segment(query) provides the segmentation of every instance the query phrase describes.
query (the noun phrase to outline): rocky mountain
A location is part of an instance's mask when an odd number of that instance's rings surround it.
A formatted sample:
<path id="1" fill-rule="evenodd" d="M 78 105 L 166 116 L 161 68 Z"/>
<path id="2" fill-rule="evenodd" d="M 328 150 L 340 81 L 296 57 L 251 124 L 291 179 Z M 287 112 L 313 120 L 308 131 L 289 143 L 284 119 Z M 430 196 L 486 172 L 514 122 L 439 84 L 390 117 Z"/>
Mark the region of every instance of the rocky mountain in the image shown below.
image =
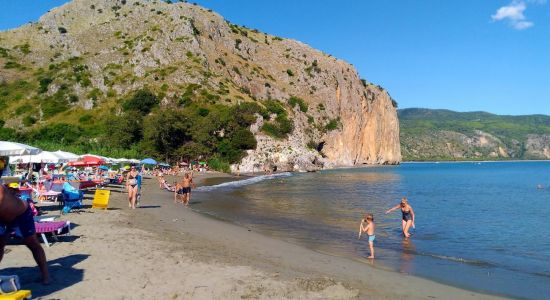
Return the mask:
<path id="1" fill-rule="evenodd" d="M 511 159 L 550 159 L 550 116 L 540 115 L 516 116 L 503 116 L 482 112 L 457 112 L 446 110 L 414 109 L 402 109 L 398 111 L 401 126 L 400 135 L 402 153 L 405 160 L 488 160 Z"/>
<path id="2" fill-rule="evenodd" d="M 158 157 L 173 160 L 189 155 L 190 147 L 198 157 L 219 155 L 228 144 L 246 152 L 236 161 L 230 154 L 220 157 L 245 173 L 269 164 L 281 170 L 313 170 L 321 168 L 367 164 L 395 164 L 400 162 L 399 129 L 395 102 L 384 89 L 361 79 L 352 65 L 294 40 L 274 36 L 233 24 L 214 12 L 193 4 L 134 0 L 75 0 L 50 11 L 36 22 L 13 30 L 0 32 L 0 83 L 3 90 L 0 96 L 5 135 L 19 139 L 31 136 L 35 139 L 49 134 L 53 125 L 62 125 L 74 134 L 73 139 L 58 133 L 47 144 L 62 141 L 83 148 L 95 148 L 105 153 L 126 147 L 108 139 L 117 133 L 108 134 L 113 120 L 128 118 L 132 106 L 130 98 L 139 91 L 155 100 L 150 109 L 141 110 L 144 126 L 154 126 L 171 111 L 182 112 L 175 120 L 197 113 L 189 123 L 174 129 L 177 142 L 152 134 L 140 124 L 120 125 L 122 129 L 136 126 L 135 138 L 127 141 L 127 148 L 138 149 L 143 145 L 151 144 L 146 152 Z M 211 126 L 216 119 L 205 121 L 201 119 L 214 111 L 224 111 L 219 106 L 240 107 L 247 103 L 255 103 L 254 120 L 244 123 L 253 134 L 257 143 L 240 143 L 243 133 L 235 129 L 236 123 L 230 120 L 207 132 L 213 139 L 198 138 L 195 131 Z"/>

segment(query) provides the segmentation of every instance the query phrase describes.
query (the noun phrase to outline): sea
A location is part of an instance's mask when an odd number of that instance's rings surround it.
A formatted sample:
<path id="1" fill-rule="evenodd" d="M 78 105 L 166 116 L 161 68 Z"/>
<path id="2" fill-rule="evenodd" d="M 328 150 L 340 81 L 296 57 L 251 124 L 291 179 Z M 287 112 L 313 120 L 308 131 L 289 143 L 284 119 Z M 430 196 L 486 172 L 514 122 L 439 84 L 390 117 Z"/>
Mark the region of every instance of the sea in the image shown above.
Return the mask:
<path id="1" fill-rule="evenodd" d="M 347 257 L 371 266 L 421 277 L 470 290 L 516 298 L 547 299 L 550 294 L 550 162 L 519 162 L 403 163 L 397 166 L 383 166 L 329 170 L 312 173 L 282 173 L 243 178 L 238 181 L 221 183 L 213 181 L 207 186 L 197 188 L 194 198 L 198 199 L 193 206 L 196 210 L 255 230 L 270 236 L 307 247 L 316 251 Z M 373 213 L 377 227 L 375 244 L 376 258 L 371 265 L 366 258 L 369 254 L 367 241 L 358 239 L 359 222 L 366 212 Z M 408 198 L 416 217 L 416 228 L 411 231 L 412 237 L 407 240 L 401 236 L 401 210 L 385 215 L 386 210 L 398 204 L 404 195 Z"/>

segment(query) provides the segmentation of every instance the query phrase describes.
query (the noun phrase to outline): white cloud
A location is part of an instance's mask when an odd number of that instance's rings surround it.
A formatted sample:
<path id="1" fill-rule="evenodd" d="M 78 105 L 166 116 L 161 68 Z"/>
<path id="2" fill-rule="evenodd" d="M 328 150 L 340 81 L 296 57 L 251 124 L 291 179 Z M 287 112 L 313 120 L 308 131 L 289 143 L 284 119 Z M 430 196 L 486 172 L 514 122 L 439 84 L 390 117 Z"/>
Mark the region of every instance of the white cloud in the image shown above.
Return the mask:
<path id="1" fill-rule="evenodd" d="M 528 21 L 524 14 L 527 7 L 526 3 L 523 1 L 514 1 L 506 6 L 501 7 L 497 10 L 495 14 L 491 16 L 493 21 L 507 21 L 512 28 L 519 30 L 523 30 L 534 26 L 534 22 Z M 546 0 L 529 0 L 543 5 Z"/>
<path id="2" fill-rule="evenodd" d="M 518 30 L 523 30 L 533 26 L 534 24 L 533 22 L 525 21 L 520 21 L 515 23 L 514 24 L 513 22 L 512 27 Z"/>

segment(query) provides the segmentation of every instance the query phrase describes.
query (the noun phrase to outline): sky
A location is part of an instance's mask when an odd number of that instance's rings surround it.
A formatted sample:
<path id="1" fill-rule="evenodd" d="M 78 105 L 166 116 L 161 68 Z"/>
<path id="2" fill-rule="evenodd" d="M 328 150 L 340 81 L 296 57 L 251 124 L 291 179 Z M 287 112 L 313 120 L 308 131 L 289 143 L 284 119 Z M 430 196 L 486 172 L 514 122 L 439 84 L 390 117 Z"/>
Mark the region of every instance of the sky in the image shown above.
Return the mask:
<path id="1" fill-rule="evenodd" d="M 194 0 L 200 5 L 212 9 L 234 23 L 282 37 L 296 39 L 354 65 L 362 78 L 385 87 L 402 108 L 416 107 L 449 109 L 459 111 L 484 111 L 500 114 L 550 114 L 550 0 L 463 0 L 459 1 L 423 0 L 287 0 L 269 1 L 247 0 Z M 61 5 L 67 0 L 0 0 L 0 30 L 14 28 L 31 21 L 35 21 L 50 8 Z"/>

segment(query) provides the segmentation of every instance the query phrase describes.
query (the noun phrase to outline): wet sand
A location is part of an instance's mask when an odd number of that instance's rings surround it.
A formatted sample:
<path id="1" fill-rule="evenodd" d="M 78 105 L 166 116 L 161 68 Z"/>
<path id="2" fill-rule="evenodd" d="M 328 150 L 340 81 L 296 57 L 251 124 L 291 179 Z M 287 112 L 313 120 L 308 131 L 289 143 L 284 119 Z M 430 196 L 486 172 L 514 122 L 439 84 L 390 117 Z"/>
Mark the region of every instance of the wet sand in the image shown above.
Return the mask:
<path id="1" fill-rule="evenodd" d="M 121 187 L 111 186 L 110 210 L 89 209 L 92 200 L 85 200 L 85 209 L 60 217 L 75 224 L 71 237 L 63 237 L 49 248 L 45 248 L 54 282 L 47 287 L 34 282 L 38 277 L 38 271 L 29 251 L 18 243 L 12 243 L 2 262 L 2 275 L 15 274 L 20 276 L 23 287 L 32 290 L 34 296 L 43 299 L 240 299 L 373 299 L 488 299 L 493 297 L 441 284 L 420 278 L 369 267 L 368 261 L 360 262 L 317 252 L 263 235 L 247 228 L 238 226 L 197 213 L 190 208 L 173 202 L 173 193 L 160 190 L 155 179 L 145 180 L 142 196 L 141 208 L 134 210 L 128 208 L 126 196 Z M 233 179 L 228 174 L 200 174 L 194 178 L 199 186 L 205 181 L 213 182 Z M 59 214 L 54 210 L 47 214 Z"/>

